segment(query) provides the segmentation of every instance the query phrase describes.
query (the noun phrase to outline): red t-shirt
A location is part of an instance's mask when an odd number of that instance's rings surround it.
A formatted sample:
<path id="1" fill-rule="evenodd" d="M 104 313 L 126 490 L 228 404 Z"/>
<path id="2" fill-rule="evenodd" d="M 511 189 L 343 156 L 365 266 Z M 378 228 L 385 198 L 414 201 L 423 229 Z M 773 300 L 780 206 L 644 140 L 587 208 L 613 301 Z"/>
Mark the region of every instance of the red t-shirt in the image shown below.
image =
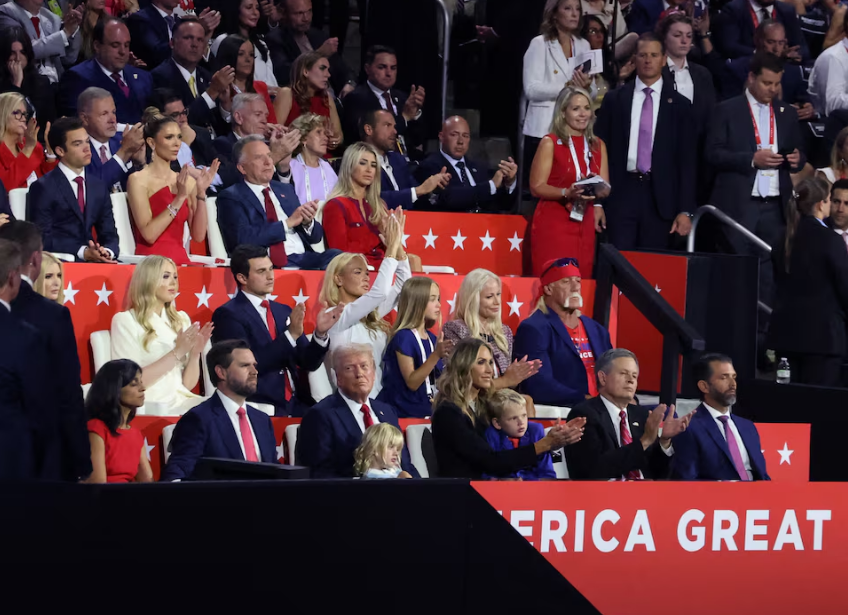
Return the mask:
<path id="1" fill-rule="evenodd" d="M 107 477 L 107 483 L 132 482 L 137 475 L 144 438 L 142 432 L 133 426 L 126 430 L 119 430 L 119 435 L 113 435 L 103 421 L 99 419 L 92 419 L 87 422 L 88 431 L 99 436 L 104 440 L 105 448 L 105 461 Z"/>
<path id="2" fill-rule="evenodd" d="M 578 326 L 575 328 L 566 327 L 582 361 L 587 375 L 589 394 L 594 397 L 598 395 L 596 384 L 595 371 L 595 359 L 582 321 L 578 321 Z"/>

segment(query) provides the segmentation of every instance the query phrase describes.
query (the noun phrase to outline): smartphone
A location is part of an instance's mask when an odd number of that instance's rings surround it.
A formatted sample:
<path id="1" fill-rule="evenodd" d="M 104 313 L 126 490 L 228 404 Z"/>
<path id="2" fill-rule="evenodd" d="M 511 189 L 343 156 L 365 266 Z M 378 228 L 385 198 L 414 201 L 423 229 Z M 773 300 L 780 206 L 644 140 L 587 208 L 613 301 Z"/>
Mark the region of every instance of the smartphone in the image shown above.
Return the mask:
<path id="1" fill-rule="evenodd" d="M 589 75 L 589 72 L 591 69 L 592 62 L 591 59 L 583 63 L 578 69 L 582 71 L 584 75 Z"/>

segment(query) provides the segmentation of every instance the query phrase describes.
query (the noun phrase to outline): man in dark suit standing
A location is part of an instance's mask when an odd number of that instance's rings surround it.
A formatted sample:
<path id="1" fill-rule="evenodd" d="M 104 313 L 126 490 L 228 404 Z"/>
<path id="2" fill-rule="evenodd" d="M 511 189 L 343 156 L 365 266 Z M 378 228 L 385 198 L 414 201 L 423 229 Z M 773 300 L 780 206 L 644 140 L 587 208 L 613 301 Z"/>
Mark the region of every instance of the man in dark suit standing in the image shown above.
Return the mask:
<path id="1" fill-rule="evenodd" d="M 690 101 L 674 90 L 674 82 L 661 77 L 667 61 L 663 42 L 653 32 L 640 35 L 635 56 L 637 79 L 608 93 L 599 110 L 594 133 L 606 143 L 611 191 L 604 205 L 609 241 L 620 250 L 649 249 L 664 249 L 668 247 L 670 233 L 686 236 L 691 229 L 690 212 L 695 209 L 697 135 Z"/>
<path id="2" fill-rule="evenodd" d="M 289 306 L 267 299 L 274 289 L 273 266 L 265 248 L 254 245 L 241 245 L 231 253 L 231 269 L 239 290 L 233 299 L 215 310 L 213 317 L 214 324 L 213 341 L 235 338 L 248 341 L 257 358 L 259 367 L 259 378 L 257 390 L 249 396 L 251 401 L 274 404 L 277 415 L 284 416 L 291 414 L 302 415 L 302 405 L 312 405 L 307 388 L 297 385 L 307 380 L 298 376 L 321 367 L 328 345 L 327 331 L 336 321 L 341 310 L 321 311 L 316 315 L 316 330 L 310 342 L 303 333 L 303 320 L 306 304 L 297 304 L 293 311 Z M 293 394 L 297 395 L 300 404 L 292 403 Z"/>
<path id="3" fill-rule="evenodd" d="M 154 2 L 134 13 L 126 20 L 131 36 L 132 42 L 131 46 L 133 54 L 149 67 L 154 68 L 167 60 L 170 56 L 170 42 L 177 18 L 173 11 L 179 4 L 179 0 L 154 0 Z"/>
<path id="4" fill-rule="evenodd" d="M 254 244 L 268 248 L 274 267 L 294 266 L 303 269 L 323 270 L 340 251 L 335 249 L 316 252 L 313 246 L 323 241 L 323 227 L 314 219 L 317 208 L 317 199 L 301 205 L 292 185 L 272 180 L 275 170 L 270 150 L 260 135 L 249 135 L 238 142 L 233 151 L 234 160 L 245 180 L 221 192 L 217 201 L 220 226 L 228 252 L 233 252 L 240 244 Z"/>
<path id="5" fill-rule="evenodd" d="M 175 427 L 170 445 L 171 453 L 160 480 L 166 482 L 194 479 L 197 462 L 203 457 L 222 458 L 252 462 L 277 463 L 276 441 L 270 417 L 246 403 L 256 390 L 259 375 L 257 361 L 247 342 L 239 338 L 214 343 L 207 357 L 210 379 L 217 390 L 211 397 L 182 416 Z"/>
<path id="6" fill-rule="evenodd" d="M 346 142 L 353 143 L 360 137 L 359 126 L 361 120 L 367 112 L 381 110 L 389 112 L 394 118 L 398 136 L 397 140 L 400 147 L 390 148 L 408 156 L 408 151 L 423 146 L 426 138 L 424 123 L 421 119 L 425 95 L 424 88 L 414 86 L 408 95 L 394 88 L 397 78 L 397 57 L 393 49 L 378 44 L 368 49 L 365 56 L 364 69 L 367 79 L 365 83 L 359 85 L 344 98 L 342 125 Z"/>
<path id="7" fill-rule="evenodd" d="M 59 118 L 52 126 L 49 136 L 50 145 L 60 161 L 57 167 L 32 184 L 27 194 L 28 216 L 41 230 L 45 250 L 73 254 L 80 261 L 108 263 L 114 262 L 118 254 L 118 238 L 113 216 L 109 188 L 105 183 L 95 177 L 85 174 L 91 159 L 91 151 L 89 139 L 80 118 Z M 92 228 L 96 231 L 97 240 L 95 243 Z"/>
<path id="8" fill-rule="evenodd" d="M 578 417 L 586 417 L 583 439 L 564 449 L 571 479 L 660 479 L 668 477 L 670 458 L 674 453 L 670 440 L 684 431 L 692 418 L 692 413 L 682 418 L 675 418 L 674 405 L 668 408 L 663 403 L 651 412 L 633 402 L 637 388 L 639 369 L 638 361 L 633 353 L 627 350 L 614 348 L 603 353 L 597 361 L 596 369 L 599 395 L 574 407 L 569 414 L 569 420 Z M 657 435 L 662 424 L 662 436 Z"/>
<path id="9" fill-rule="evenodd" d="M 78 481 L 87 477 L 92 471 L 86 416 L 81 389 L 79 360 L 74 329 L 69 309 L 38 294 L 32 287 L 41 272 L 42 246 L 41 234 L 33 223 L 22 221 L 14 221 L 0 228 L 0 238 L 14 242 L 20 248 L 22 260 L 20 291 L 12 303 L 12 315 L 33 326 L 41 335 L 46 354 L 51 364 L 48 371 L 54 392 L 50 401 L 39 413 L 40 418 L 34 434 L 36 471 L 40 479 Z"/>
<path id="10" fill-rule="evenodd" d="M 296 456 L 299 462 L 311 468 L 311 478 L 339 478 L 354 477 L 354 452 L 368 426 L 383 422 L 388 422 L 399 428 L 397 413 L 393 406 L 369 398 L 374 384 L 375 369 L 373 353 L 369 345 L 352 344 L 333 350 L 333 364 L 336 375 L 338 389 L 335 394 L 324 399 L 307 412 L 299 430 Z M 406 447 L 403 448 L 401 468 L 415 478 L 420 477 L 411 462 Z"/>
<path id="11" fill-rule="evenodd" d="M 707 161 L 717 170 L 711 202 L 771 246 L 781 243 L 785 235 L 784 207 L 792 191 L 791 173 L 800 171 L 806 163 L 805 155 L 799 151 L 802 146 L 796 110 L 789 105 L 774 101 L 780 89 L 783 67 L 781 60 L 772 54 L 759 53 L 751 61 L 746 93 L 723 102 L 716 107 L 707 137 L 706 148 Z M 770 257 L 763 254 L 738 233 L 727 232 L 726 239 L 738 254 L 760 255 L 760 300 L 771 306 L 774 292 L 772 263 Z"/>
<path id="12" fill-rule="evenodd" d="M 108 91 L 114 101 L 118 122 L 126 124 L 135 124 L 141 121 L 143 112 L 153 87 L 153 80 L 148 72 L 134 67 L 128 64 L 130 56 L 130 35 L 126 25 L 120 19 L 112 17 L 98 22 L 93 31 L 93 44 L 95 57 L 75 66 L 63 74 L 59 89 L 59 106 L 62 113 L 69 116 L 78 114 L 77 102 L 80 95 L 88 87 L 97 87 Z"/>
<path id="13" fill-rule="evenodd" d="M 379 156 L 378 162 L 381 167 L 381 198 L 385 201 L 388 208 L 393 209 L 400 205 L 406 210 L 414 209 L 414 203 L 420 198 L 430 194 L 438 188 L 445 188 L 451 179 L 444 166 L 440 172 L 429 177 L 419 185 L 409 170 L 409 165 L 405 157 L 394 150 L 397 143 L 397 133 L 394 115 L 385 110 L 379 109 L 366 111 L 360 120 L 362 140 L 374 146 Z"/>
<path id="14" fill-rule="evenodd" d="M 447 171 L 450 175 L 450 181 L 444 189 L 430 194 L 429 200 L 419 200 L 415 209 L 428 211 L 461 212 L 483 211 L 493 212 L 509 210 L 516 185 L 517 166 L 511 157 L 500 161 L 498 168 L 492 175 L 482 162 L 465 159 L 471 140 L 470 128 L 466 120 L 458 115 L 446 119 L 439 134 L 440 151 L 431 154 L 421 162 L 416 173 L 417 179 L 423 183 L 430 177 Z"/>
<path id="15" fill-rule="evenodd" d="M 737 380 L 731 357 L 722 354 L 708 353 L 700 357 L 692 371 L 703 400 L 686 430 L 674 439 L 674 455 L 672 459 L 672 477 L 682 480 L 769 480 L 756 426 L 750 421 L 736 415 L 731 416 L 731 406 L 736 403 Z"/>
<path id="16" fill-rule="evenodd" d="M 733 0 L 721 8 L 721 19 L 716 21 L 716 44 L 723 57 L 730 58 L 749 56 L 755 52 L 754 31 L 760 23 L 767 19 L 778 21 L 784 25 L 789 47 L 787 58 L 793 62 L 806 63 L 810 61 L 809 51 L 794 6 L 789 3 L 772 0 Z"/>

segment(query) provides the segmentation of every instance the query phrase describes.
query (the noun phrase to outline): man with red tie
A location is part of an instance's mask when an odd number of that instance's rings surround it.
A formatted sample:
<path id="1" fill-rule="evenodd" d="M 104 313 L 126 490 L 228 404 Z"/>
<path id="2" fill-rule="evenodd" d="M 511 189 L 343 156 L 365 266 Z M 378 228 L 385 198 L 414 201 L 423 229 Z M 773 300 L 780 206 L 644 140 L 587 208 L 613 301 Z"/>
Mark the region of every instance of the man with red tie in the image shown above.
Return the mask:
<path id="1" fill-rule="evenodd" d="M 321 401 L 306 413 L 298 433 L 297 462 L 310 468 L 312 478 L 349 478 L 354 476 L 354 452 L 361 442 L 362 435 L 368 427 L 381 422 L 388 422 L 400 429 L 396 410 L 390 405 L 371 398 L 375 374 L 375 366 L 372 348 L 364 344 L 352 344 L 333 349 L 332 359 L 337 381 L 337 392 Z M 403 447 L 401 468 L 415 478 L 420 477 L 409 457 L 408 450 Z"/>
<path id="2" fill-rule="evenodd" d="M 234 298 L 215 310 L 212 320 L 214 324 L 213 342 L 231 339 L 242 339 L 249 343 L 258 361 L 259 373 L 258 388 L 249 396 L 251 401 L 274 404 L 277 416 L 302 416 L 304 409 L 314 403 L 310 396 L 305 375 L 321 366 L 328 346 L 328 331 L 336 322 L 342 306 L 330 311 L 319 310 L 312 341 L 308 340 L 302 331 L 306 303 L 299 303 L 293 308 L 268 298 L 274 290 L 274 270 L 266 248 L 254 245 L 242 245 L 231 253 L 231 270 L 239 289 Z"/>
<path id="3" fill-rule="evenodd" d="M 564 448 L 570 477 L 574 479 L 623 479 L 630 480 L 667 478 L 669 473 L 669 461 L 674 452 L 671 439 L 685 431 L 694 413 L 689 414 L 682 418 L 676 418 L 674 406 L 659 405 L 651 412 L 633 402 L 638 384 L 639 366 L 635 355 L 627 349 L 614 348 L 602 353 L 596 364 L 599 395 L 578 405 L 571 410 L 568 418 L 583 417 L 587 419 L 582 440 Z"/>
<path id="4" fill-rule="evenodd" d="M 247 404 L 247 399 L 256 392 L 259 375 L 257 361 L 247 342 L 240 340 L 228 340 L 214 344 L 207 356 L 210 378 L 217 390 L 209 399 L 182 416 L 175 428 L 171 444 L 171 455 L 160 479 L 166 482 L 193 478 L 196 465 L 201 457 L 211 457 L 277 464 L 276 441 L 270 417 Z"/>

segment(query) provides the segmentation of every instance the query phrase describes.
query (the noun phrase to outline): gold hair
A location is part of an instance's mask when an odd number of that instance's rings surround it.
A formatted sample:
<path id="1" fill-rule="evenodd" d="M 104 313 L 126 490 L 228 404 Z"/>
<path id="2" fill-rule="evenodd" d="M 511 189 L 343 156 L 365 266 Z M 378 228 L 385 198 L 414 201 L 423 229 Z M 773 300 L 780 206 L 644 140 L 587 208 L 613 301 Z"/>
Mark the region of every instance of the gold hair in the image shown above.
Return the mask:
<path id="1" fill-rule="evenodd" d="M 550 129 L 559 139 L 566 143 L 571 136 L 569 132 L 569 128 L 565 118 L 565 111 L 573 98 L 578 95 L 584 96 L 587 100 L 591 108 L 592 98 L 589 92 L 581 88 L 570 86 L 566 86 L 559 94 L 556 100 L 554 113 Z M 593 116 L 583 134 L 587 141 L 590 148 L 594 147 L 596 143 L 596 139 L 593 132 L 594 112 L 591 112 Z"/>
<path id="2" fill-rule="evenodd" d="M 480 338 L 482 334 L 481 318 L 479 313 L 480 307 L 480 296 L 485 285 L 491 280 L 495 280 L 498 285 L 498 290 L 503 290 L 500 278 L 489 270 L 478 268 L 468 273 L 463 280 L 457 294 L 455 318 L 464 321 L 472 337 Z M 503 353 L 508 353 L 508 345 L 506 337 L 503 332 L 503 327 L 500 313 L 489 322 L 490 333 L 494 339 L 496 345 Z"/>
<path id="3" fill-rule="evenodd" d="M 60 273 L 62 277 L 63 283 L 60 287 L 59 294 L 56 301 L 59 305 L 64 305 L 64 270 L 62 261 L 55 257 L 52 253 L 44 251 L 42 254 L 42 259 L 40 273 L 34 284 L 34 290 L 40 295 L 45 296 L 45 277 L 47 268 L 54 264 L 58 265 Z"/>
<path id="4" fill-rule="evenodd" d="M 473 384 L 470 370 L 476 361 L 480 347 L 485 347 L 493 358 L 492 347 L 482 339 L 469 337 L 460 341 L 453 350 L 450 361 L 440 377 L 436 383 L 437 392 L 433 404 L 435 410 L 444 400 L 456 405 L 476 424 L 478 419 L 487 421 L 486 407 L 488 402 L 489 390 L 485 389 L 479 390 L 475 406 L 475 412 L 470 411 L 469 402 Z"/>
<path id="5" fill-rule="evenodd" d="M 25 100 L 24 96 L 16 92 L 5 92 L 0 95 L 0 140 L 5 136 L 8 123 L 12 113 L 20 104 L 25 104 Z"/>
<path id="6" fill-rule="evenodd" d="M 177 270 L 174 261 L 167 257 L 156 255 L 152 255 L 144 258 L 140 263 L 136 265 L 130 282 L 128 294 L 129 300 L 128 309 L 133 312 L 137 321 L 144 330 L 143 347 L 146 351 L 150 342 L 157 335 L 149 322 L 149 317 L 156 304 L 155 291 L 161 280 L 164 264 L 169 263 L 174 267 L 175 275 Z M 182 329 L 182 321 L 172 302 L 166 302 L 164 313 L 172 330 L 176 333 L 180 333 Z"/>
<path id="7" fill-rule="evenodd" d="M 430 299 L 431 286 L 436 284 L 431 278 L 424 276 L 416 276 L 406 281 L 400 293 L 397 309 L 398 316 L 391 331 L 391 338 L 400 330 L 407 329 L 417 330 L 423 323 L 428 330 L 435 322 L 428 323 L 425 318 L 426 309 Z"/>
<path id="8" fill-rule="evenodd" d="M 366 190 L 365 199 L 371 207 L 372 212 L 368 221 L 378 227 L 389 214 L 384 201 L 380 197 L 381 187 L 379 167 L 379 155 L 374 147 L 364 142 L 358 142 L 349 146 L 344 153 L 340 166 L 336 185 L 327 198 L 327 202 L 336 197 L 344 197 L 353 198 L 354 193 L 352 175 L 354 167 L 358 164 L 363 154 L 367 153 L 373 155 L 378 164 L 378 168 L 373 182 Z"/>
<path id="9" fill-rule="evenodd" d="M 390 423 L 383 422 L 368 427 L 363 434 L 361 442 L 354 452 L 354 468 L 356 475 L 362 476 L 371 468 L 372 462 L 376 460 L 383 470 L 392 467 L 386 457 L 389 446 L 396 446 L 400 452 L 403 446 L 403 436 L 400 430 Z"/>
<path id="10" fill-rule="evenodd" d="M 328 122 L 328 118 L 314 113 L 306 113 L 298 117 L 290 124 L 290 128 L 294 128 L 300 132 L 301 138 L 300 142 L 294 152 L 294 155 L 300 154 L 303 150 L 305 140 L 312 131 L 320 127 L 326 127 Z"/>
<path id="11" fill-rule="evenodd" d="M 362 267 L 367 270 L 367 261 L 363 255 L 355 253 L 341 253 L 332 259 L 326 269 L 319 297 L 319 304 L 326 303 L 329 308 L 340 304 L 340 291 L 335 279 L 336 275 L 341 275 L 354 259 L 361 259 Z M 375 339 L 375 333 L 381 331 L 386 333 L 390 332 L 390 325 L 380 317 L 377 308 L 360 321 L 369 331 L 370 338 Z"/>
<path id="12" fill-rule="evenodd" d="M 500 420 L 506 410 L 511 407 L 518 406 L 522 408 L 526 408 L 526 400 L 523 395 L 511 389 L 505 388 L 494 392 L 488 399 L 487 407 L 489 420 L 496 419 Z"/>
<path id="13" fill-rule="evenodd" d="M 547 0 L 543 11 L 542 24 L 540 30 L 540 34 L 542 34 L 545 40 L 556 40 L 558 37 L 558 29 L 556 25 L 556 13 L 560 5 L 567 0 Z M 583 14 L 583 9 L 581 0 L 577 0 L 577 4 L 580 11 L 580 16 L 577 26 L 571 35 L 573 39 L 579 38 L 578 35 L 582 28 Z"/>

